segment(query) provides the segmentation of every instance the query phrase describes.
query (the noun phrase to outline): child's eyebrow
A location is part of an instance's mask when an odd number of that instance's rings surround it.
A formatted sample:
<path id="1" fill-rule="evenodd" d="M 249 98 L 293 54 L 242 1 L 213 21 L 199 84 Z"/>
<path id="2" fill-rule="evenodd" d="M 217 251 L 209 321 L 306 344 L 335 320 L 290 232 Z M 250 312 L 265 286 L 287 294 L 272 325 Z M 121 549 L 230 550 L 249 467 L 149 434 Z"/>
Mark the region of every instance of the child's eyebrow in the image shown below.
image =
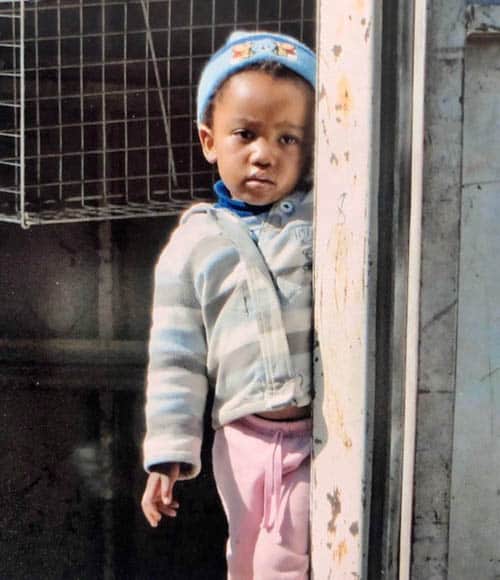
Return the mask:
<path id="1" fill-rule="evenodd" d="M 304 132 L 306 129 L 306 127 L 302 125 L 296 125 L 292 123 L 282 123 L 277 126 L 282 127 L 288 129 L 293 129 L 295 130 Z"/>
<path id="2" fill-rule="evenodd" d="M 233 119 L 233 123 L 238 124 L 256 126 L 261 126 L 262 122 L 258 121 L 258 120 L 247 117 L 238 117 Z M 305 132 L 306 127 L 302 125 L 297 125 L 292 123 L 286 122 L 278 123 L 276 126 L 281 129 L 290 129 Z"/>

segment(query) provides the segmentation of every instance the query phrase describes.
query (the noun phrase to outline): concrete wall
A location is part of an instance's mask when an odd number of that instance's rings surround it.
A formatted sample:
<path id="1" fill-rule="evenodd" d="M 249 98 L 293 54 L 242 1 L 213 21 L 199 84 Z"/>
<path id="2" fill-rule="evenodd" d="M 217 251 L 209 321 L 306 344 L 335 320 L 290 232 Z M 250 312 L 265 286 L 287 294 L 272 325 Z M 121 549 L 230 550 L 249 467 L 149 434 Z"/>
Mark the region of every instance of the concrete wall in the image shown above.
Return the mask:
<path id="1" fill-rule="evenodd" d="M 496 474 L 500 473 L 500 376 L 498 372 L 500 365 L 500 273 L 491 259 L 500 252 L 500 229 L 497 224 L 500 213 L 500 165 L 498 153 L 500 145 L 499 119 L 500 115 L 500 72 L 498 65 L 500 58 L 500 6 L 483 8 L 476 6 L 467 16 L 468 39 L 465 51 L 464 74 L 463 181 L 461 209 L 456 388 L 450 515 L 448 578 L 462 578 L 477 577 L 496 580 L 500 575 L 500 486 Z"/>
<path id="2" fill-rule="evenodd" d="M 447 578 L 448 538 L 455 387 L 455 372 L 461 183 L 462 133 L 462 81 L 465 34 L 465 3 L 453 0 L 442 0 L 428 3 L 427 36 L 427 73 L 425 103 L 425 135 L 422 238 L 422 270 L 420 304 L 420 340 L 417 415 L 417 429 L 412 559 L 412 578 L 434 580 Z"/>

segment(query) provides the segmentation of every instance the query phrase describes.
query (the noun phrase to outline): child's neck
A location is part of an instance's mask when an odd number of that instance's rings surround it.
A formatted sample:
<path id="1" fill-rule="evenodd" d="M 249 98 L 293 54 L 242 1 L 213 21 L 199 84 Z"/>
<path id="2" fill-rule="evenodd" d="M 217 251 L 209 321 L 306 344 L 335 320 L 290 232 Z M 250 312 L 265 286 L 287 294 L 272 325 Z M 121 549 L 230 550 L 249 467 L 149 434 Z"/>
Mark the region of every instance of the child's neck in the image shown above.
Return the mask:
<path id="1" fill-rule="evenodd" d="M 273 204 L 259 205 L 254 205 L 238 199 L 232 198 L 229 191 L 223 182 L 220 180 L 214 184 L 214 191 L 217 197 L 217 202 L 215 203 L 215 207 L 222 208 L 226 208 L 235 213 L 241 217 L 247 217 L 264 213 L 270 210 Z"/>

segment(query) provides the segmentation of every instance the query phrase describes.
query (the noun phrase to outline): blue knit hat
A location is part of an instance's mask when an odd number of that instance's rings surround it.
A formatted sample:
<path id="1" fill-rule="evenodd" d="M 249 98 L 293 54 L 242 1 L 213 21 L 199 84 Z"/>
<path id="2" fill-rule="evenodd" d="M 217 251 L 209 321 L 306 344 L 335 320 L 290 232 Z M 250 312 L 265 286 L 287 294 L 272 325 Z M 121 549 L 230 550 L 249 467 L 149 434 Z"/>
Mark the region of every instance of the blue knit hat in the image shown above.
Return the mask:
<path id="1" fill-rule="evenodd" d="M 213 54 L 203 69 L 198 87 L 197 100 L 197 123 L 202 123 L 207 107 L 220 86 L 228 77 L 252 64 L 267 61 L 280 63 L 300 76 L 315 89 L 316 75 L 316 58 L 314 52 L 302 43 L 290 36 L 268 32 L 257 32 L 237 31 L 232 33 L 225 44 Z"/>

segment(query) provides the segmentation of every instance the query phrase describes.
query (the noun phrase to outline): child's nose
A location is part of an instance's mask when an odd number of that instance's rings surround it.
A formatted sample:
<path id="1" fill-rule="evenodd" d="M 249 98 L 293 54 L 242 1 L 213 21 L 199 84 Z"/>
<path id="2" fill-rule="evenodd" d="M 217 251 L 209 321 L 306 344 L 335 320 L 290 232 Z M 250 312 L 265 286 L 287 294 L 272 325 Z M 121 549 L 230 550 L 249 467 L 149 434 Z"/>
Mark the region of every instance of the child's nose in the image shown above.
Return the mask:
<path id="1" fill-rule="evenodd" d="M 265 139 L 261 138 L 254 141 L 253 146 L 251 158 L 252 163 L 259 166 L 268 166 L 272 164 L 273 158 L 273 150 L 271 144 Z"/>

